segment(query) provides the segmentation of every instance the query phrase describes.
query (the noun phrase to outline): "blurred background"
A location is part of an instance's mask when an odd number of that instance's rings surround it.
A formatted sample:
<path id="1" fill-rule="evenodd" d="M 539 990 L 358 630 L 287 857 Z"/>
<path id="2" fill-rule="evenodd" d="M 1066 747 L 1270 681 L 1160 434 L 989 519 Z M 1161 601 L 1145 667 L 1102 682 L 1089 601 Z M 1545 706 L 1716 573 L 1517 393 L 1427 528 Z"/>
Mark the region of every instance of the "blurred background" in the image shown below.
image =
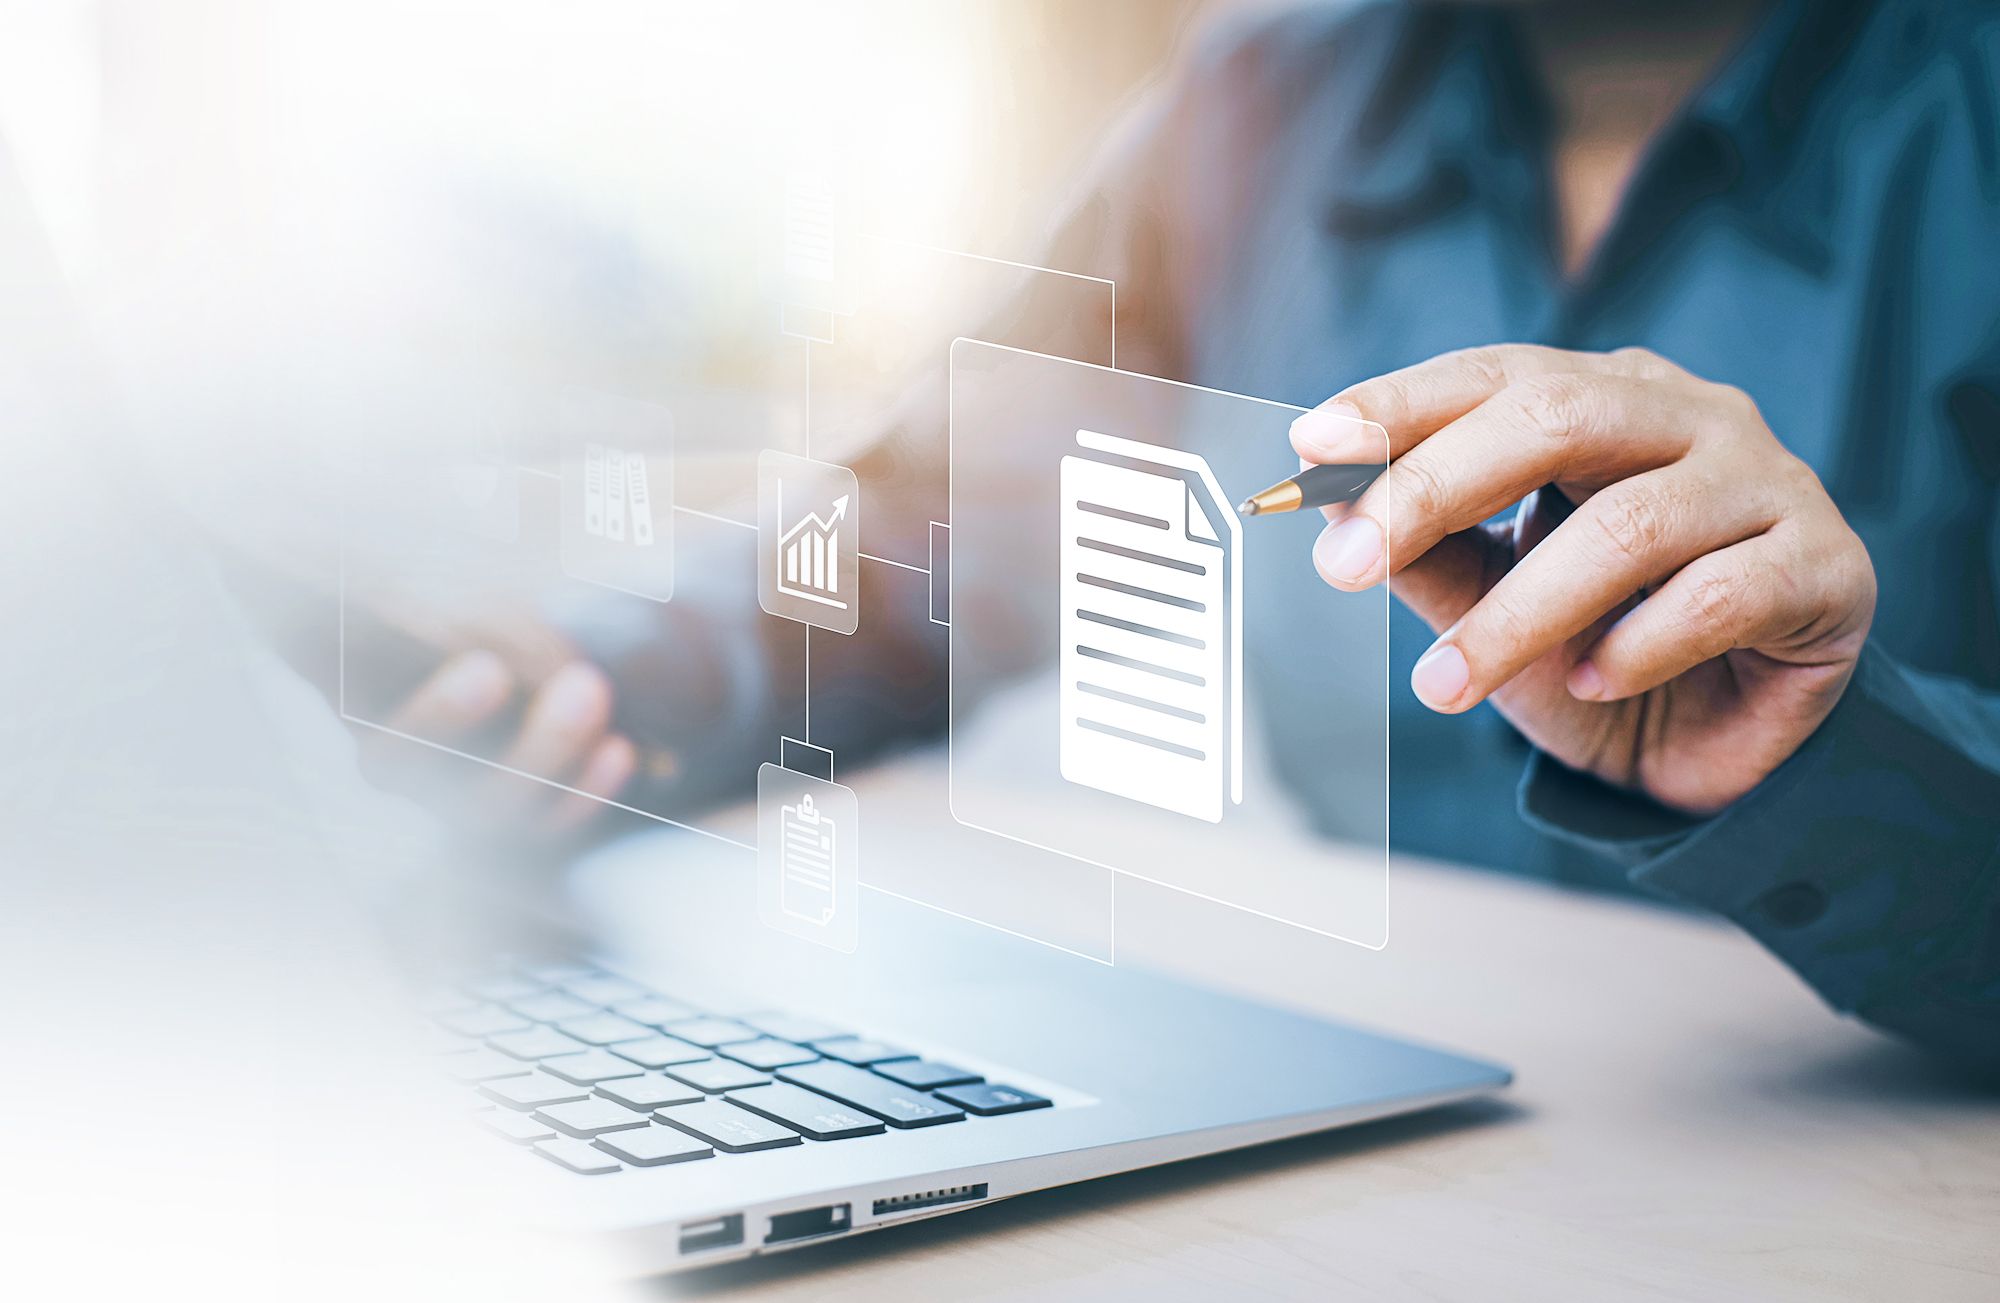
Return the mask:
<path id="1" fill-rule="evenodd" d="M 797 426 L 797 360 L 775 333 L 785 172 L 802 153 L 836 158 L 867 207 L 857 218 L 875 236 L 1031 260 L 1064 182 L 1102 141 L 1109 123 L 1168 64 L 1191 30 L 1242 4 L 1195 0 L 892 0 L 709 4 L 593 0 L 567 6 L 227 0 L 8 0 L 0 6 L 0 125 L 69 286 L 114 372 L 125 416 L 177 492 L 232 505 L 209 522 L 220 529 L 295 531 L 300 499 L 333 449 L 407 435 L 328 421 L 330 416 L 409 419 L 407 404 L 359 405 L 358 376 L 440 390 L 449 374 L 600 385 L 641 396 L 698 391 L 716 416 L 681 422 L 684 446 L 744 443 Z M 440 440 L 500 403 L 461 388 L 450 408 L 421 418 Z M 891 354 L 873 359 L 889 374 L 910 360 Z"/>
<path id="2" fill-rule="evenodd" d="M 69 1067 L 10 1094 L 10 1113 L 37 1123 L 0 1134 L 16 1190 L 5 1220 L 40 1252 L 9 1269 L 17 1280 L 139 1286 L 199 1277 L 209 1297 L 339 1296 L 380 1274 L 456 1270 L 455 1235 L 481 1237 L 494 1298 L 573 1278 L 574 1263 L 513 1241 L 496 1250 L 476 1201 L 460 1226 L 429 1219 L 458 1200 L 417 1179 L 388 1207 L 375 1191 L 381 1145 L 431 1145 L 427 1131 L 380 1126 L 385 1097 L 316 1071 L 338 1043 L 364 1066 L 398 1052 L 367 972 L 385 916 L 440 949 L 439 917 L 469 922 L 460 896 L 427 913 L 416 899 L 441 859 L 429 822 L 353 781 L 355 738 L 335 718 L 342 540 L 356 494 L 463 464 L 547 472 L 553 455 L 547 394 L 577 385 L 672 406 L 681 502 L 724 502 L 748 489 L 755 453 L 835 425 L 897 386 L 968 289 L 958 258 L 901 259 L 894 329 L 844 335 L 840 363 L 806 386 L 804 343 L 779 332 L 786 182 L 801 156 L 838 161 L 872 245 L 1032 260 L 1070 177 L 1204 26 L 1246 6 L 1212 0 L 891 0 L 688 3 L 588 0 L 560 5 L 368 0 L 0 0 L 0 145 L 16 182 L 0 190 L 0 509 L 20 547 L 0 578 L 0 604 L 22 636 L 0 645 L 0 775 L 9 791 L 0 900 L 4 980 L 45 991 L 24 1034 Z M 173 1128 L 103 1146 L 73 1141 L 126 1100 L 116 1080 L 138 1055 Z M 302 1282 L 291 1266 L 359 1233 L 382 1251 Z M 314 1113 L 318 1164 L 302 1166 L 279 1102 Z M 97 1227 L 116 1220 L 130 1250 L 77 1275 Z M 258 1233 L 222 1266 L 207 1234 L 248 1218 Z M 527 518 L 489 521 L 525 554 L 551 555 Z M 426 555 L 385 534 L 377 550 L 414 568 Z M 313 701 L 266 647 L 319 690 Z"/>

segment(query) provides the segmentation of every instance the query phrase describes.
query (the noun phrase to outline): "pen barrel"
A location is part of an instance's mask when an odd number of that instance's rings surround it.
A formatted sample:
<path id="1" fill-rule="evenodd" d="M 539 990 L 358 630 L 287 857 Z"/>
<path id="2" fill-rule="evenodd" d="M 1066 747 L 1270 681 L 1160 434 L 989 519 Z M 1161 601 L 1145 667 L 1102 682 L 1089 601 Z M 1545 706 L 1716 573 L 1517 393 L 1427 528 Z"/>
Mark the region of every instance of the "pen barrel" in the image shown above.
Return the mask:
<path id="1" fill-rule="evenodd" d="M 1306 509 L 1351 502 L 1357 499 L 1387 468 L 1380 464 L 1329 464 L 1311 467 L 1292 480 L 1301 495 L 1296 509 Z"/>

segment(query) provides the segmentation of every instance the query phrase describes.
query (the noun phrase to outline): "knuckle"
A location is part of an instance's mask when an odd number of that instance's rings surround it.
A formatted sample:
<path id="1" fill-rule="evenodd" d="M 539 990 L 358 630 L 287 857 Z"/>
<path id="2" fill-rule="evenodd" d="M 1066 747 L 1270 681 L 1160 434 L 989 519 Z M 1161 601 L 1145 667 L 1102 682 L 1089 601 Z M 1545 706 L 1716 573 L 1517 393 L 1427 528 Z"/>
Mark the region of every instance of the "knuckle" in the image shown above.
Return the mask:
<path id="1" fill-rule="evenodd" d="M 1643 567 L 1667 537 L 1670 527 L 1667 513 L 1652 495 L 1628 489 L 1614 489 L 1598 495 L 1592 515 L 1614 560 L 1625 565 Z"/>
<path id="2" fill-rule="evenodd" d="M 1566 441 L 1588 424 L 1591 404 L 1587 386 L 1580 377 L 1566 373 L 1554 373 L 1526 379 L 1511 387 L 1510 396 L 1515 410 L 1527 429 L 1560 441 Z"/>
<path id="3" fill-rule="evenodd" d="M 1698 644 L 1712 655 L 1728 648 L 1733 642 L 1743 603 L 1743 587 L 1736 578 L 1720 571 L 1710 570 L 1695 577 L 1686 596 L 1685 617 L 1691 632 Z"/>
<path id="4" fill-rule="evenodd" d="M 1477 606 L 1466 622 L 1463 641 L 1490 650 L 1485 659 L 1497 666 L 1514 661 L 1532 647 L 1537 636 L 1538 624 L 1531 612 L 1509 598 L 1503 590 L 1496 590 Z"/>
<path id="5" fill-rule="evenodd" d="M 1461 350 L 1451 355 L 1457 363 L 1483 381 L 1493 390 L 1505 388 L 1510 371 L 1509 362 L 1518 346 L 1498 345 L 1485 345 Z"/>
<path id="6" fill-rule="evenodd" d="M 1746 390 L 1734 385 L 1719 383 L 1711 383 L 1711 390 L 1725 414 L 1735 422 L 1752 423 L 1758 426 L 1764 425 L 1761 411 L 1754 399 Z"/>
<path id="7" fill-rule="evenodd" d="M 1657 381 L 1687 378 L 1689 373 L 1670 359 L 1649 348 L 1641 346 L 1627 346 L 1616 350 L 1610 355 L 1628 374 L 1643 380 Z"/>
<path id="8" fill-rule="evenodd" d="M 1388 523 L 1393 533 L 1409 535 L 1422 533 L 1427 522 L 1445 513 L 1449 505 L 1449 488 L 1437 468 L 1426 458 L 1407 457 L 1396 463 L 1391 473 L 1399 487 L 1390 504 L 1391 515 Z M 1400 517 L 1395 514 L 1399 509 L 1403 513 Z"/>

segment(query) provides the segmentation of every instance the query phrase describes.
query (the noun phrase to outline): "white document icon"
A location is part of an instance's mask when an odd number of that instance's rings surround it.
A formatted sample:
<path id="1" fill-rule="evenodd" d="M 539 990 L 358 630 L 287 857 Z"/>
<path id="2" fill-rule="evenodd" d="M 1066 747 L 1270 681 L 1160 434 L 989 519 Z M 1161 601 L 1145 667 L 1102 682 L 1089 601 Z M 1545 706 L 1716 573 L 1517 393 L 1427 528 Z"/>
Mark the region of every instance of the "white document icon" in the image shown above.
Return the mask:
<path id="1" fill-rule="evenodd" d="M 818 810 L 811 794 L 806 792 L 796 804 L 782 807 L 780 823 L 781 855 L 780 909 L 788 916 L 822 926 L 833 917 L 835 906 L 835 839 L 837 832 L 835 818 Z"/>
<path id="2" fill-rule="evenodd" d="M 1227 801 L 1242 802 L 1241 526 L 1204 458 L 1190 453 L 1079 429 L 1076 440 L 1086 454 L 1063 457 L 1061 475 L 1059 766 L 1065 780 L 1211 822 L 1219 822 Z"/>

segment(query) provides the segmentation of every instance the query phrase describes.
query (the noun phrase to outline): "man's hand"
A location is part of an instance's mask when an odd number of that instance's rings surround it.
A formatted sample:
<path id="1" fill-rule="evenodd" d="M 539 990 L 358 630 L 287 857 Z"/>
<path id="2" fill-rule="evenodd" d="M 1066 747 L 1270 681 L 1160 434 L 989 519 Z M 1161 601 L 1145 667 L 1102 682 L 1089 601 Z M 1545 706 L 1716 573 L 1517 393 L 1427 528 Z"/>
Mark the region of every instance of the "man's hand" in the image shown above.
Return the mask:
<path id="1" fill-rule="evenodd" d="M 1877 585 L 1867 553 L 1811 471 L 1781 446 L 1745 393 L 1700 379 L 1643 349 L 1595 354 L 1503 345 L 1450 354 L 1349 388 L 1292 426 L 1294 449 L 1310 463 L 1380 460 L 1379 436 L 1350 418 L 1360 415 L 1386 428 L 1392 465 L 1357 503 L 1327 510 L 1331 522 L 1315 546 L 1315 564 L 1330 585 L 1355 591 L 1389 579 L 1393 592 L 1441 633 L 1411 674 L 1414 693 L 1434 710 L 1457 714 L 1488 698 L 1536 745 L 1563 763 L 1691 813 L 1713 813 L 1745 794 L 1803 744 L 1843 694 L 1872 621 Z M 1518 501 L 1511 526 L 1481 524 Z"/>
<path id="2" fill-rule="evenodd" d="M 510 774 L 474 771 L 456 759 L 423 770 L 431 781 L 412 777 L 427 803 L 473 832 L 490 834 L 493 841 L 529 850 L 562 844 L 605 808 L 593 798 L 616 797 L 635 774 L 636 751 L 629 739 L 611 732 L 612 690 L 604 675 L 589 663 L 571 659 L 531 684 L 494 651 L 468 650 L 448 658 L 401 706 L 389 723 L 398 730 L 442 745 L 469 745 L 469 736 L 490 726 L 517 704 L 520 712 L 511 737 L 492 758 L 508 768 L 560 783 L 567 791 L 530 784 Z M 383 737 L 375 757 L 378 765 L 414 766 L 408 742 Z"/>

